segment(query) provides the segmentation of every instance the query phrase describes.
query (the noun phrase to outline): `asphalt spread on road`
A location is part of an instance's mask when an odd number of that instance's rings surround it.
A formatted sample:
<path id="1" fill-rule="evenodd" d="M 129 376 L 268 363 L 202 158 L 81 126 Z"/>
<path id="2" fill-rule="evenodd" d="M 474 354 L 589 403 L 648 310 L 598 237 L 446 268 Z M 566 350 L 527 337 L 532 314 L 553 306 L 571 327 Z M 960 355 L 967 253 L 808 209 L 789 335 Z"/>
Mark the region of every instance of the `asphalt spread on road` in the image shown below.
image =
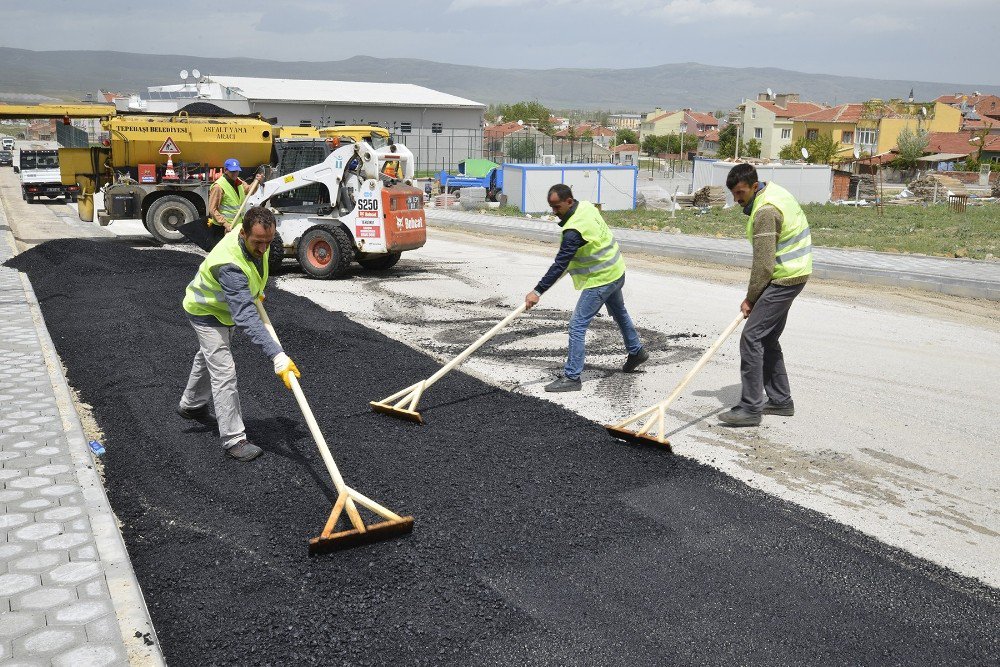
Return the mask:
<path id="1" fill-rule="evenodd" d="M 67 374 L 105 433 L 107 490 L 165 653 L 171 664 L 593 664 L 986 664 L 1000 656 L 1000 598 L 997 591 L 891 548 L 815 513 L 771 497 L 714 470 L 653 447 L 630 446 L 610 438 L 601 426 L 545 400 L 509 393 L 458 372 L 449 374 L 420 401 L 426 425 L 419 426 L 370 412 L 368 404 L 432 374 L 441 365 L 411 348 L 278 288 L 268 288 L 266 306 L 288 353 L 302 371 L 302 386 L 348 483 L 400 514 L 415 516 L 414 532 L 407 537 L 319 557 L 307 556 L 307 539 L 320 533 L 336 494 L 293 398 L 274 375 L 271 363 L 240 334 L 233 336 L 241 398 L 249 435 L 267 454 L 249 464 L 226 459 L 213 432 L 174 413 L 197 347 L 179 302 L 201 259 L 192 253 L 134 249 L 117 242 L 64 240 L 45 243 L 7 262 L 29 276 Z"/>

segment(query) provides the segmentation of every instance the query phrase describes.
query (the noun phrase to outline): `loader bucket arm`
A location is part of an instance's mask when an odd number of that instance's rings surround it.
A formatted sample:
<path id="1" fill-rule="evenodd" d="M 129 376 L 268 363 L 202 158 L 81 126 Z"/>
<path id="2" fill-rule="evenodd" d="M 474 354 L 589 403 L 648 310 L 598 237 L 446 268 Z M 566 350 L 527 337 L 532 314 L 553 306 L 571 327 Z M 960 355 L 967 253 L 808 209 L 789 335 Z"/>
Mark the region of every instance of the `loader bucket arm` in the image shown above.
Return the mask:
<path id="1" fill-rule="evenodd" d="M 297 189 L 310 184 L 319 183 L 326 186 L 332 199 L 336 198 L 348 164 L 355 158 L 359 160 L 361 173 L 365 179 L 374 179 L 378 177 L 378 160 L 376 152 L 367 143 L 362 143 L 343 146 L 330 153 L 323 162 L 264 182 L 258 190 L 247 198 L 247 206 L 254 206 L 283 193 Z"/>

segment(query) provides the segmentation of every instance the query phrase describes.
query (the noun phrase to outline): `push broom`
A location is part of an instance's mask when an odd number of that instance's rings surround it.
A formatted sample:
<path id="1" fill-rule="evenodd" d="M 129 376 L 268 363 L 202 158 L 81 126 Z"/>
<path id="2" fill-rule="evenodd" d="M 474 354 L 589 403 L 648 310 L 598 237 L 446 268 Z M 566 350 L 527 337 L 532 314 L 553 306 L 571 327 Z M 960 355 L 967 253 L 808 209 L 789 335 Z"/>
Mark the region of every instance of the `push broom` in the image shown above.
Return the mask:
<path id="1" fill-rule="evenodd" d="M 352 488 L 347 486 L 323 436 L 296 377 L 289 373 L 291 388 L 338 493 L 336 502 L 320 536 L 309 539 L 309 555 L 326 553 L 395 537 L 412 531 L 414 521 L 412 516 L 402 517 Z M 276 343 L 281 344 L 261 301 L 256 299 L 255 305 L 265 327 Z M 370 525 L 365 525 L 355 503 L 380 516 L 386 520 Z M 351 525 L 349 529 L 335 532 L 340 517 L 345 511 Z"/>
<path id="2" fill-rule="evenodd" d="M 666 399 L 614 425 L 606 425 L 606 429 L 613 437 L 636 444 L 649 443 L 670 447 L 670 443 L 665 436 L 665 411 L 680 394 L 693 377 L 704 367 L 709 360 L 745 319 L 741 312 L 715 342 L 703 355 Z"/>

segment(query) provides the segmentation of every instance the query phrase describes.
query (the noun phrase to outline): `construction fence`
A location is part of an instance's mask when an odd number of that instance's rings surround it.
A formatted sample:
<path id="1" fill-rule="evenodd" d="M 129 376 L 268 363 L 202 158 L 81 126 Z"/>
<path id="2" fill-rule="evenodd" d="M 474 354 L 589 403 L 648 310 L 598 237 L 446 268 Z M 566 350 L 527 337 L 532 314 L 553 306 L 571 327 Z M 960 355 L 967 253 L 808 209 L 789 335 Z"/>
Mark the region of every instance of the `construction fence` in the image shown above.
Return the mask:
<path id="1" fill-rule="evenodd" d="M 395 134 L 394 139 L 406 145 L 414 154 L 415 168 L 418 175 L 432 175 L 444 170 L 455 173 L 459 162 L 468 158 L 485 158 L 497 163 L 541 164 L 547 161 L 559 163 L 607 163 L 612 161 L 612 151 L 591 141 L 561 139 L 548 136 L 540 132 L 518 132 L 502 138 L 484 137 L 482 130 L 455 129 L 438 132 L 420 131 L 404 134 Z"/>

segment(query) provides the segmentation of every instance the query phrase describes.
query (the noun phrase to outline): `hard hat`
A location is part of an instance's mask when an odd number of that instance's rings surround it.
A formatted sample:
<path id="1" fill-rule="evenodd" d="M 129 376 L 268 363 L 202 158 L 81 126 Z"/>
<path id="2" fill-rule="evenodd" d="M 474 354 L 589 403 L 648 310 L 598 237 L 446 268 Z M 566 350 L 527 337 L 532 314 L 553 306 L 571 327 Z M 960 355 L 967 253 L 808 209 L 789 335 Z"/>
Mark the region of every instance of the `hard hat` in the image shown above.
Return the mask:
<path id="1" fill-rule="evenodd" d="M 241 172 L 241 166 L 238 160 L 234 158 L 230 158 L 225 161 L 224 165 L 224 169 L 231 172 Z"/>

